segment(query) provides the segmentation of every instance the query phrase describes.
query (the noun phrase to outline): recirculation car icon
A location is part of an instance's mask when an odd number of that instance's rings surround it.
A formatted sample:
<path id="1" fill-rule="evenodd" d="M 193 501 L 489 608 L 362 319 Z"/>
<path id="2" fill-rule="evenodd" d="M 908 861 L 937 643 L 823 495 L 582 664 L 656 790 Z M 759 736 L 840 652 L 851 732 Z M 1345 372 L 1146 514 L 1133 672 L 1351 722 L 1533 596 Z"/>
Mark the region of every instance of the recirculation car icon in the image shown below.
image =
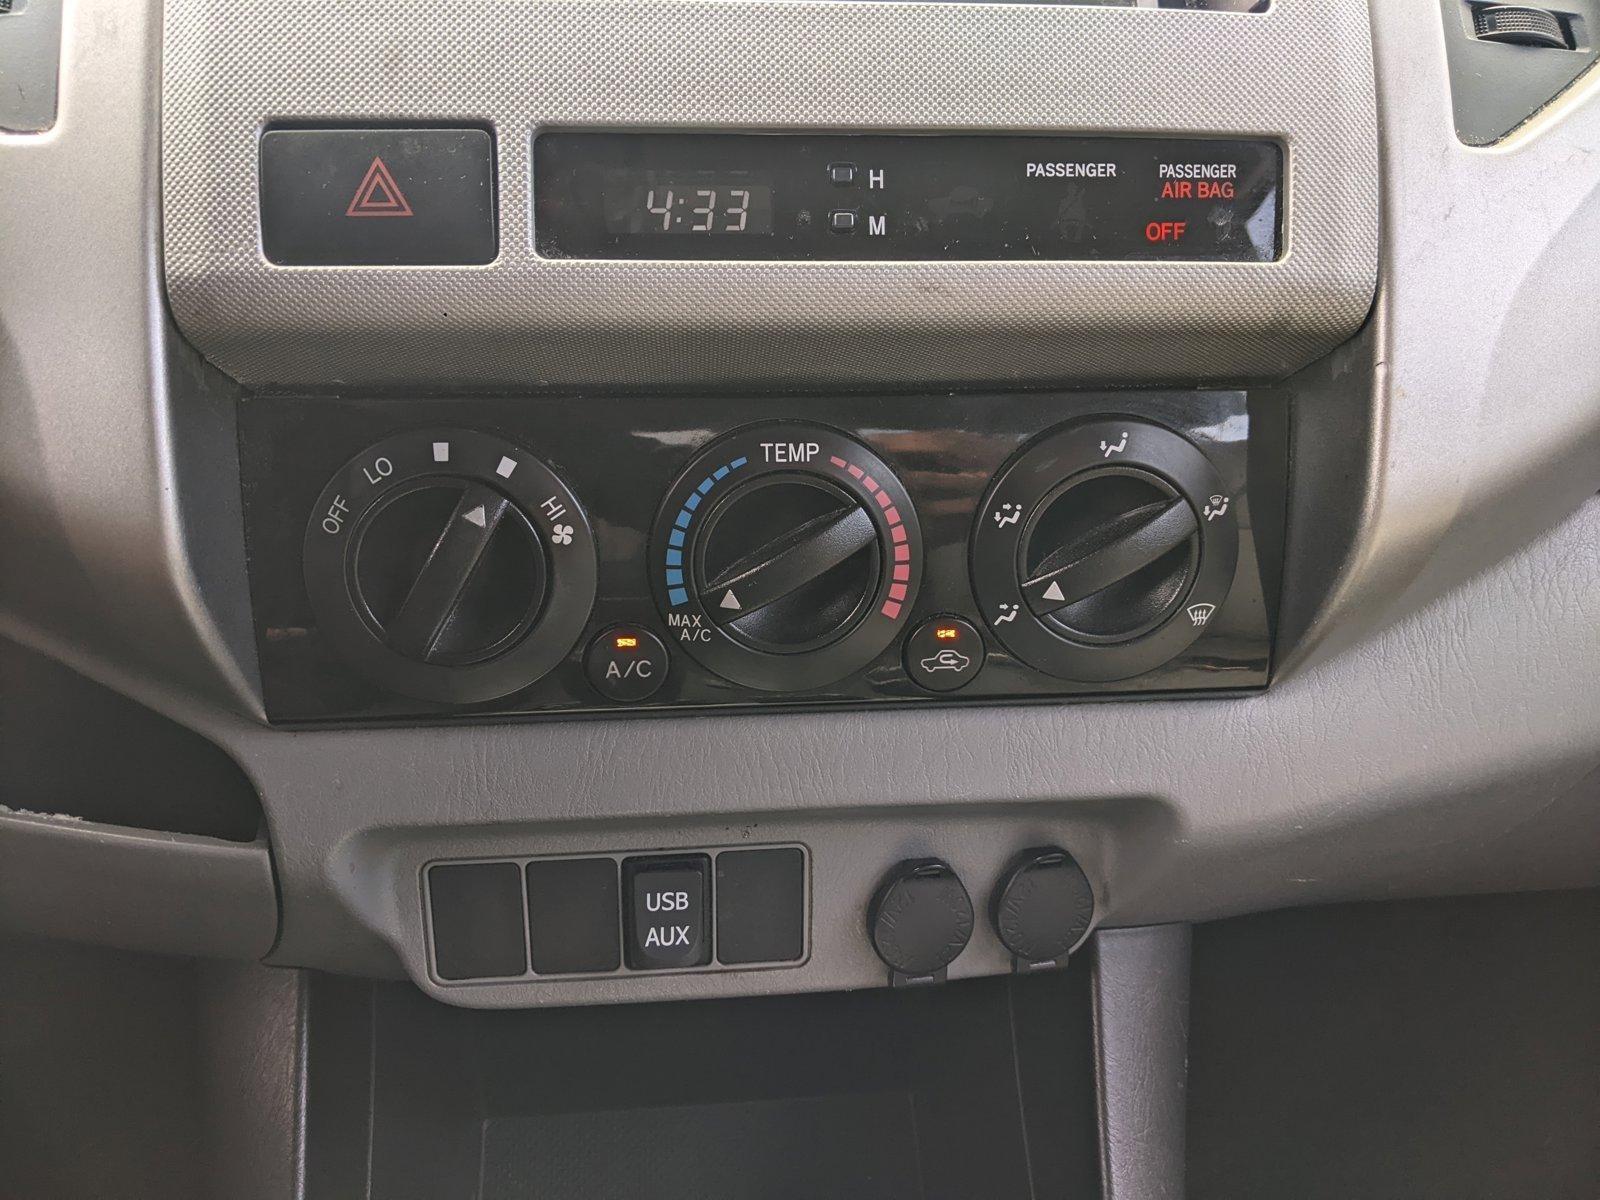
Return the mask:
<path id="1" fill-rule="evenodd" d="M 921 660 L 920 665 L 924 671 L 929 673 L 945 670 L 956 672 L 964 671 L 970 665 L 972 660 L 955 649 L 947 647 L 927 658 Z"/>

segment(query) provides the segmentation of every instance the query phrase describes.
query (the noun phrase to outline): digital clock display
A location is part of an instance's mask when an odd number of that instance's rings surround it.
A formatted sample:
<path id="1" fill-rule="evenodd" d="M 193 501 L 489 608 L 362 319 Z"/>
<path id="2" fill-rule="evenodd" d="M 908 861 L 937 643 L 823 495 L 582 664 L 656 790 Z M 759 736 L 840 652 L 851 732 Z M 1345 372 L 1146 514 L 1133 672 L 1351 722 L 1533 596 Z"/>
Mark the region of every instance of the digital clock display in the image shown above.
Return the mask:
<path id="1" fill-rule="evenodd" d="M 1054 135 L 615 132 L 549 130 L 534 138 L 534 248 L 544 258 L 711 261 L 1133 261 L 1274 262 L 1281 254 L 1283 148 L 1270 140 Z"/>
<path id="2" fill-rule="evenodd" d="M 772 186 L 754 181 L 740 173 L 675 172 L 651 170 L 613 170 L 605 172 L 601 202 L 606 232 L 616 235 L 677 235 L 714 238 L 770 236 L 773 231 Z"/>

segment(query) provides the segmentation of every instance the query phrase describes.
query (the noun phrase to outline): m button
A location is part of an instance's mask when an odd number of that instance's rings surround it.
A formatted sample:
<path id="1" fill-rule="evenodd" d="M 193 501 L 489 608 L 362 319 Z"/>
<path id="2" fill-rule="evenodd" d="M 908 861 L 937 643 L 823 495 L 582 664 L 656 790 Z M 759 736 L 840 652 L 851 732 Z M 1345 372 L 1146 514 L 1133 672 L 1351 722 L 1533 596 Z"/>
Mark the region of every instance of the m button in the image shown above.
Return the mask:
<path id="1" fill-rule="evenodd" d="M 385 129 L 271 130 L 260 141 L 260 198 L 263 247 L 268 260 L 279 265 L 468 265 L 491 262 L 497 254 L 496 210 L 493 139 L 484 129 Z"/>
<path id="2" fill-rule="evenodd" d="M 684 857 L 627 859 L 623 865 L 627 920 L 627 964 L 633 970 L 655 970 L 699 966 L 710 962 L 711 948 L 708 933 L 710 861 L 704 854 Z"/>

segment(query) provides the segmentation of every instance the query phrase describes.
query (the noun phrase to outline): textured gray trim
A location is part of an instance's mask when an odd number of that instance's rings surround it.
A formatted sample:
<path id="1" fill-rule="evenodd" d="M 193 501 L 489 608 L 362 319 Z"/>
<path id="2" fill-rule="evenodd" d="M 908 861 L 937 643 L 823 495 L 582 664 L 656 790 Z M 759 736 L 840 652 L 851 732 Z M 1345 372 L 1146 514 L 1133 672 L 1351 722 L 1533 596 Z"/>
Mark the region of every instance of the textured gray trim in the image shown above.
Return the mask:
<path id="1" fill-rule="evenodd" d="M 232 471 L 229 448 L 172 441 L 173 458 L 156 455 L 158 421 L 190 429 L 191 386 L 171 386 L 153 268 L 155 10 L 132 0 L 79 0 L 70 7 L 61 123 L 43 137 L 0 138 L 0 211 L 29 213 L 29 234 L 0 244 L 0 626 L 211 737 L 239 758 L 261 790 L 287 906 L 281 961 L 393 972 L 414 929 L 387 904 L 394 875 L 352 876 L 353 850 L 405 841 L 528 847 L 582 822 L 596 845 L 648 828 L 663 842 L 715 812 L 735 827 L 874 820 L 909 832 L 929 812 L 993 813 L 997 831 L 1009 804 L 1108 813 L 1093 858 L 1109 924 L 1170 921 L 1335 899 L 1592 884 L 1600 870 L 1600 731 L 1593 704 L 1600 667 L 1600 505 L 1554 528 L 1600 486 L 1600 307 L 1574 303 L 1600 276 L 1600 93 L 1591 77 L 1492 152 L 1467 149 L 1453 139 L 1436 5 L 1375 0 L 1386 158 L 1386 283 L 1372 340 L 1298 378 L 1283 396 L 1296 410 L 1297 493 L 1290 582 L 1301 652 L 1270 692 L 1250 699 L 293 733 L 264 730 L 237 687 L 248 658 L 231 661 L 206 612 L 248 615 L 238 560 L 200 554 L 190 535 L 205 524 L 222 546 L 230 516 L 200 503 L 173 537 L 175 497 L 191 502 L 186 460 L 205 452 L 220 477 Z M 1115 825 L 1133 806 L 1172 818 Z"/>
<path id="2" fill-rule="evenodd" d="M 264 842 L 243 844 L 193 836 L 146 832 L 56 817 L 0 813 L 0 927 L 21 934 L 62 938 L 152 953 L 194 954 L 233 959 L 260 959 L 271 947 L 277 934 L 278 908 L 269 854 Z"/>
<path id="3" fill-rule="evenodd" d="M 62 0 L 26 0 L 12 11 L 0 15 L 0 131 L 31 133 L 47 130 L 56 119 L 62 18 Z"/>
<path id="4" fill-rule="evenodd" d="M 76 0 L 66 11 L 58 120 L 47 134 L 0 136 L 0 213 L 7 213 L 0 254 L 0 632 L 55 657 L 112 660 L 128 675 L 166 679 L 201 700 L 244 711 L 260 710 L 244 566 L 231 385 L 176 337 L 164 306 L 159 265 L 158 77 L 161 52 L 160 7 L 151 0 Z"/>
<path id="5" fill-rule="evenodd" d="M 429 995 L 471 1008 L 681 999 L 710 994 L 790 993 L 883 986 L 889 970 L 874 953 L 865 928 L 870 900 L 890 867 L 900 860 L 938 855 L 953 865 L 980 914 L 970 942 L 947 971 L 951 979 L 1006 973 L 1013 963 L 987 916 L 988 899 L 1017 853 L 1034 845 L 1070 845 L 1097 891 L 1113 836 L 1127 845 L 1156 845 L 1166 834 L 1172 816 L 1157 805 L 1132 801 L 1116 807 L 1100 804 L 1006 803 L 851 814 L 821 813 L 707 814 L 613 822 L 547 821 L 526 828 L 395 828 L 348 841 L 341 849 L 337 886 L 346 904 L 369 913 L 395 931 L 390 944 L 407 972 Z M 809 857 L 806 957 L 799 962 L 583 976 L 530 976 L 522 980 L 442 983 L 428 970 L 426 917 L 419 873 L 430 860 L 511 857 L 534 850 L 541 856 L 648 852 L 707 851 L 780 844 L 802 844 Z M 366 969 L 381 973 L 384 963 L 375 956 Z"/>
<path id="6" fill-rule="evenodd" d="M 1331 900 L 1592 884 L 1600 880 L 1600 746 L 1591 705 L 1600 638 L 1600 499 L 1556 532 L 1365 644 L 1250 698 L 854 714 L 826 713 L 283 734 L 234 720 L 204 720 L 210 734 L 239 753 L 270 811 L 284 902 L 284 935 L 273 956 L 281 963 L 386 973 L 398 962 L 427 989 L 417 868 L 429 859 L 733 841 L 805 841 L 814 861 L 812 959 L 799 970 L 454 989 L 450 997 L 486 1005 L 589 1002 L 869 985 L 880 976 L 862 929 L 866 903 L 879 872 L 900 857 L 933 851 L 950 857 L 981 904 L 1009 853 L 1032 842 L 1058 841 L 1078 855 L 1095 886 L 1103 926 L 1155 924 Z M 953 976 L 1006 970 L 1005 958 L 986 931 L 951 968 Z M 1538 700 L 1538 719 L 1509 719 Z"/>
<path id="7" fill-rule="evenodd" d="M 1463 146 L 1452 137 L 1448 68 L 1438 11 L 1431 5 L 1371 0 L 1384 142 L 1385 272 L 1370 328 L 1362 343 L 1317 365 L 1295 382 L 1294 495 L 1286 579 L 1302 591 L 1285 602 L 1317 609 L 1279 667 L 1279 677 L 1346 650 L 1483 571 L 1560 522 L 1600 487 L 1600 307 L 1574 301 L 1590 292 L 1600 264 L 1600 77 L 1591 72 L 1491 151 Z M 1507 637 L 1532 636 L 1517 626 Z"/>
<path id="8" fill-rule="evenodd" d="M 1282 376 L 1352 334 L 1371 305 L 1378 255 L 1377 145 L 1367 13 L 1353 0 L 1291 0 L 1255 15 L 1044 5 L 893 4 L 722 0 L 615 2 L 375 0 L 285 8 L 210 0 L 169 0 L 163 106 L 166 273 L 179 326 L 212 361 L 246 384 L 657 385 L 676 382 L 1161 381 Z M 1287 149 L 1286 255 L 1276 263 L 749 263 L 554 261 L 535 257 L 530 240 L 530 140 L 535 129 L 562 126 L 858 130 L 1125 131 L 1279 137 Z M 445 120 L 485 123 L 497 130 L 502 254 L 489 266 L 462 268 L 286 268 L 269 265 L 260 251 L 256 191 L 257 136 L 267 121 Z"/>

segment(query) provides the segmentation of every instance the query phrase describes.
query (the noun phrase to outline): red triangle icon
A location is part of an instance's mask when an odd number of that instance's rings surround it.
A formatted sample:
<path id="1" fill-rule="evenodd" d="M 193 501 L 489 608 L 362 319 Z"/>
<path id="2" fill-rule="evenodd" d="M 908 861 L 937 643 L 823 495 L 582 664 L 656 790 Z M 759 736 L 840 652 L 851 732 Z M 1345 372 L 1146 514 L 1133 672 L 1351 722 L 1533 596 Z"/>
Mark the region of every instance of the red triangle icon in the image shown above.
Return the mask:
<path id="1" fill-rule="evenodd" d="M 375 156 L 346 210 L 346 217 L 412 217 L 413 211 L 391 173 L 381 158 Z"/>

